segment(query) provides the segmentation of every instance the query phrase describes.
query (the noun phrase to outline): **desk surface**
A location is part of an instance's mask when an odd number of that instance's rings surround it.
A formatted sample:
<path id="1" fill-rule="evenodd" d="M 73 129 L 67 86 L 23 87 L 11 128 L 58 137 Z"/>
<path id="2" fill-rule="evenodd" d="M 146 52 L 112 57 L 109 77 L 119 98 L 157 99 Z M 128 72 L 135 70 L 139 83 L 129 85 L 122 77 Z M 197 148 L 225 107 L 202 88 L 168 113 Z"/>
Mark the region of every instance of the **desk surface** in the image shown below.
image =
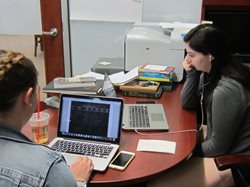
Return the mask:
<path id="1" fill-rule="evenodd" d="M 185 132 L 177 132 L 175 131 L 192 130 L 196 129 L 196 116 L 195 112 L 182 109 L 180 102 L 180 92 L 183 85 L 178 85 L 172 92 L 164 92 L 161 98 L 156 100 L 156 103 L 160 103 L 163 104 L 169 125 L 169 133 L 157 132 L 146 132 L 147 135 L 141 135 L 135 132 L 122 131 L 121 135 L 120 150 L 125 150 L 135 152 L 136 155 L 134 159 L 125 171 L 119 171 L 108 168 L 106 172 L 102 173 L 94 172 L 93 176 L 90 182 L 90 186 L 111 186 L 128 185 L 146 181 L 159 174 L 173 167 L 187 158 L 194 148 L 196 143 L 196 135 L 195 131 Z M 137 145 L 139 139 L 154 139 L 167 140 L 176 142 L 176 154 L 170 154 L 146 152 L 140 152 L 136 151 Z M 50 109 L 45 109 L 51 116 L 49 124 L 49 142 L 56 136 L 57 126 L 57 109 L 48 108 Z M 136 100 L 147 100 L 143 98 L 123 97 L 126 103 L 135 103 Z M 32 138 L 31 130 L 29 126 L 25 125 L 22 132 L 30 138 Z"/>

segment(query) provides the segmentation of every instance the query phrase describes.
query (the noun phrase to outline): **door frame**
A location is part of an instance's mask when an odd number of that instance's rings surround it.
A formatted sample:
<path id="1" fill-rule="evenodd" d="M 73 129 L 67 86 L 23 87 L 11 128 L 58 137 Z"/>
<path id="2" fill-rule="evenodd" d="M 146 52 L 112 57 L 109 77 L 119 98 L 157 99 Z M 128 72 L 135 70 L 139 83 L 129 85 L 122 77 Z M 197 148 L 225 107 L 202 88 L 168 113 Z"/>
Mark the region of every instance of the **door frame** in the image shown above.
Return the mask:
<path id="1" fill-rule="evenodd" d="M 56 37 L 53 37 L 49 35 L 43 35 L 44 47 L 44 56 L 45 68 L 46 82 L 47 84 L 52 81 L 55 77 L 65 77 L 64 58 L 63 46 L 62 21 L 61 4 L 61 0 L 40 0 L 41 13 L 42 29 L 44 31 L 50 31 L 52 28 L 56 28 L 58 32 Z"/>

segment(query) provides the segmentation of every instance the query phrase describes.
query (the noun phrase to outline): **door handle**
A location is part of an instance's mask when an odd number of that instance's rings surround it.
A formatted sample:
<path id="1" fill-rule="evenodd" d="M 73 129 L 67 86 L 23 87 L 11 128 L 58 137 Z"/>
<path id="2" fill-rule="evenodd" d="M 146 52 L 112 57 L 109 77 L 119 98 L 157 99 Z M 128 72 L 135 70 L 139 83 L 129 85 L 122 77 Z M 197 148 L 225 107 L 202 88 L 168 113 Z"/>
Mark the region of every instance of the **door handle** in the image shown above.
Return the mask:
<path id="1" fill-rule="evenodd" d="M 56 37 L 58 33 L 57 29 L 56 28 L 52 28 L 49 32 L 47 31 L 43 31 L 42 34 L 45 35 L 49 35 L 53 37 Z"/>

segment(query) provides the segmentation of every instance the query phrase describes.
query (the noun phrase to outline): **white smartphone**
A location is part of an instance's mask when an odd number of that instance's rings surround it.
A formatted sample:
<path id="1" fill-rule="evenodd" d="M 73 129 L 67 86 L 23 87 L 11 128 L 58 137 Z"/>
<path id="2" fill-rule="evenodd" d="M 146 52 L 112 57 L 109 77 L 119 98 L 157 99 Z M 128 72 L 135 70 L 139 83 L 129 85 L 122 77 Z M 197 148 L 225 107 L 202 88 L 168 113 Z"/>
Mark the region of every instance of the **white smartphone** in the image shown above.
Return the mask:
<path id="1" fill-rule="evenodd" d="M 109 165 L 110 168 L 113 168 L 119 170 L 124 170 L 129 164 L 135 156 L 135 153 L 126 151 L 120 151 L 111 162 Z"/>

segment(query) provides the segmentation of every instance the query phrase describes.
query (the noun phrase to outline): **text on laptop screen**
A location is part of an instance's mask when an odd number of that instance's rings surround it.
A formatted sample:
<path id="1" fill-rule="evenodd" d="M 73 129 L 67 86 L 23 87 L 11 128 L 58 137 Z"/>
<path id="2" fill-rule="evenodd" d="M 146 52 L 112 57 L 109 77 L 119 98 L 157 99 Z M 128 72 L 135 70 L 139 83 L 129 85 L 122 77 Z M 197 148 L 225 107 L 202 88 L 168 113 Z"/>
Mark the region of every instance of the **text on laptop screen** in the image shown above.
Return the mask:
<path id="1" fill-rule="evenodd" d="M 120 101 L 110 100 L 104 100 L 97 98 L 85 97 L 62 97 L 63 100 L 61 104 L 61 111 L 59 122 L 59 133 L 63 136 L 68 136 L 78 138 L 82 138 L 96 140 L 106 140 L 111 142 L 115 142 L 119 138 L 121 118 L 120 114 L 122 109 L 122 104 Z"/>

